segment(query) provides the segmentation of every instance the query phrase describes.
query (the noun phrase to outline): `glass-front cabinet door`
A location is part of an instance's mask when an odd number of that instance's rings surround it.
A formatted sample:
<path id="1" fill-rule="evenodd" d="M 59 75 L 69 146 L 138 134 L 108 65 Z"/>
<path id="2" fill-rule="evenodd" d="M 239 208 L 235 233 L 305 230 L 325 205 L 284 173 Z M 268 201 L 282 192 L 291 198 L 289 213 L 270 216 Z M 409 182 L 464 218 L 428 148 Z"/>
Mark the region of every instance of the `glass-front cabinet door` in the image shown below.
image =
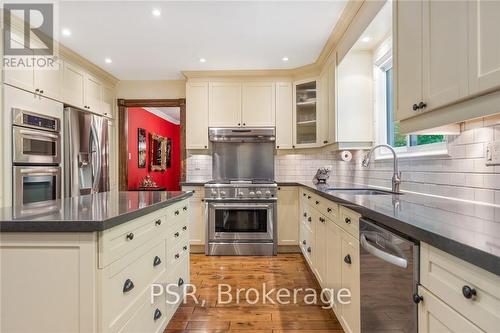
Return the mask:
<path id="1" fill-rule="evenodd" d="M 308 80 L 294 82 L 294 148 L 316 147 L 318 143 L 318 114 L 317 110 L 318 92 L 318 84 L 316 79 L 312 79 Z"/>

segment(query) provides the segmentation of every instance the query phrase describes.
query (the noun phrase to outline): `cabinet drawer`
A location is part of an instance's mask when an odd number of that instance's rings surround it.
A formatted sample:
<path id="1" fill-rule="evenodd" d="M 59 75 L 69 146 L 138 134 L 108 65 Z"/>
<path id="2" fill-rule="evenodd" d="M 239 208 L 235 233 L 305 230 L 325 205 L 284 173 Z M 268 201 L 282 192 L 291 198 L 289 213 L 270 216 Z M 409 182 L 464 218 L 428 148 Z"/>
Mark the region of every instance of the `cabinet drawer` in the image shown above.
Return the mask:
<path id="1" fill-rule="evenodd" d="M 123 328 L 118 332 L 125 333 L 141 333 L 146 332 L 157 333 L 162 332 L 167 323 L 168 317 L 168 312 L 167 305 L 163 296 L 156 298 L 155 302 L 151 303 L 150 297 L 147 297 L 145 301 L 141 300 L 135 307 L 137 310 Z M 149 296 L 149 292 L 145 294 Z"/>
<path id="2" fill-rule="evenodd" d="M 361 215 L 347 208 L 340 206 L 340 219 L 336 221 L 341 228 L 342 228 L 357 239 L 359 236 L 359 219 Z"/>
<path id="3" fill-rule="evenodd" d="M 312 267 L 313 260 L 312 262 L 312 256 L 314 252 L 314 238 L 313 234 L 306 226 L 302 224 L 300 227 L 300 247 L 302 252 L 306 259 Z"/>
<path id="4" fill-rule="evenodd" d="M 165 215 L 166 211 L 162 209 L 158 211 L 107 230 L 99 232 L 99 267 L 102 268 L 119 259 L 129 252 L 159 235 L 164 234 L 167 228 Z"/>
<path id="5" fill-rule="evenodd" d="M 149 290 L 150 283 L 155 282 L 166 272 L 165 241 L 161 240 L 155 246 L 151 247 L 144 246 L 135 250 L 103 270 L 101 274 L 102 306 L 103 319 L 106 328 L 110 324 L 116 321 L 131 304 L 137 301 L 145 290 Z"/>
<path id="6" fill-rule="evenodd" d="M 483 330 L 490 332 L 497 331 L 500 326 L 500 277 L 475 266 L 442 251 L 432 247 L 427 244 L 422 243 L 421 248 L 421 262 L 420 279 L 423 286 L 439 298 L 466 318 Z"/>
<path id="7" fill-rule="evenodd" d="M 312 208 L 308 205 L 304 205 L 302 215 L 302 225 L 307 228 L 309 232 L 314 233 L 314 219 L 313 221 L 314 212 Z"/>

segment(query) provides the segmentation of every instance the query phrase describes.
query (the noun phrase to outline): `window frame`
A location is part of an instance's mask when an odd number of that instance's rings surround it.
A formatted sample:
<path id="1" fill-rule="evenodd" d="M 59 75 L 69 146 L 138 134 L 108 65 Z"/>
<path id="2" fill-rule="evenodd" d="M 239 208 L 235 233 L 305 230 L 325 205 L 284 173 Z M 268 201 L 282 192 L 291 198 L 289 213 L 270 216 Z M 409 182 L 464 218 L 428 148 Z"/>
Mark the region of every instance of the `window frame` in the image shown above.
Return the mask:
<path id="1" fill-rule="evenodd" d="M 377 49 L 373 52 L 374 56 L 373 70 L 374 90 L 374 122 L 375 144 L 388 144 L 387 99 L 386 70 L 393 68 L 392 45 L 392 38 L 388 38 L 379 45 Z M 400 158 L 420 157 L 441 156 L 449 156 L 448 145 L 449 136 L 445 135 L 445 142 L 440 142 L 417 146 L 410 146 L 409 134 L 406 147 L 393 147 L 399 159 Z M 393 159 L 393 154 L 387 149 L 375 151 L 375 160 Z M 393 78 L 395 77 L 393 70 Z M 393 104 L 393 112 L 395 107 Z M 393 90 L 395 85 L 393 84 Z"/>

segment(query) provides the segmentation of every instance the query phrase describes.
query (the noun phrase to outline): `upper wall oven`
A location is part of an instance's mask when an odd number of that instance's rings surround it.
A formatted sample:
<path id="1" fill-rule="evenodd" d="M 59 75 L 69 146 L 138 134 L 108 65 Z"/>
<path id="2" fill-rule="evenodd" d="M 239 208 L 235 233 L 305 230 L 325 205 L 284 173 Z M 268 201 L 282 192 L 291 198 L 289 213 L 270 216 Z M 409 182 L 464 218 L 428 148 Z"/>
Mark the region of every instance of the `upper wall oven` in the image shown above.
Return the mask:
<path id="1" fill-rule="evenodd" d="M 42 115 L 19 109 L 13 109 L 13 124 L 12 128 L 13 138 L 13 163 L 18 165 L 21 164 L 34 164 L 55 165 L 61 162 L 60 120 L 58 118 Z"/>

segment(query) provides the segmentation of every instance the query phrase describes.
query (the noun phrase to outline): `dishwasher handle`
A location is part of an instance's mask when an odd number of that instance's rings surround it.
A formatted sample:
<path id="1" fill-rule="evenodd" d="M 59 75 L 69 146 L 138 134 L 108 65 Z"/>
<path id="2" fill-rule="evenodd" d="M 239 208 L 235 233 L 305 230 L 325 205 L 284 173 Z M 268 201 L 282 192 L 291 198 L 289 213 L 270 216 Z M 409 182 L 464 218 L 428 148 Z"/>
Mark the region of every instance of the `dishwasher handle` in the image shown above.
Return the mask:
<path id="1" fill-rule="evenodd" d="M 373 255 L 381 259 L 399 267 L 404 268 L 408 268 L 408 263 L 406 259 L 399 257 L 381 250 L 371 244 L 367 239 L 364 233 L 361 233 L 360 238 L 360 243 L 363 248 L 368 252 Z"/>

